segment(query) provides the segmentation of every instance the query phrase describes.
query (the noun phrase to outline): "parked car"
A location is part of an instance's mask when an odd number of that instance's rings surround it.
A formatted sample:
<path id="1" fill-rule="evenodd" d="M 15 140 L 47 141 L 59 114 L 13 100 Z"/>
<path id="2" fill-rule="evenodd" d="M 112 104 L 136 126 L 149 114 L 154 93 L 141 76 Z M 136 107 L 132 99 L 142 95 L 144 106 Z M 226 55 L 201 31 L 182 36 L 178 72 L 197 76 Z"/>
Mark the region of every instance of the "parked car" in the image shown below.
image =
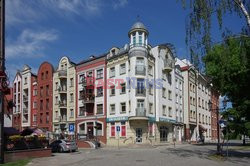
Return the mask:
<path id="1" fill-rule="evenodd" d="M 51 150 L 52 148 L 52 152 L 68 152 L 73 151 L 73 152 L 78 150 L 78 147 L 75 141 L 63 140 L 57 140 L 53 141 L 50 145 Z"/>

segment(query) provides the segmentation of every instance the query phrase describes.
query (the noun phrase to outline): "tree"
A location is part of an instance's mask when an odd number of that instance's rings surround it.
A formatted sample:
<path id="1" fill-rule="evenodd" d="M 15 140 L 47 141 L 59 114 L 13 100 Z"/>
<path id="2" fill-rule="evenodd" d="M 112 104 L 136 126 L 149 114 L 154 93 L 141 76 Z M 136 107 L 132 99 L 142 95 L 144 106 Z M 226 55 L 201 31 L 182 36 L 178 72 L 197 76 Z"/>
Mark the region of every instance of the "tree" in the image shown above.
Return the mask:
<path id="1" fill-rule="evenodd" d="M 250 18 L 249 14 L 250 8 L 250 0 L 181 0 L 182 4 L 185 9 L 189 9 L 188 11 L 189 13 L 186 22 L 186 43 L 189 47 L 190 52 L 191 56 L 191 60 L 197 68 L 200 63 L 201 57 L 206 54 L 212 45 L 211 32 L 211 27 L 212 27 L 211 23 L 213 18 L 215 17 L 217 18 L 220 30 L 222 30 L 223 24 L 223 18 L 226 14 L 230 14 L 235 13 L 240 17 L 244 17 L 246 21 L 246 26 L 242 27 L 242 33 L 249 35 L 250 33 Z M 230 27 L 224 27 L 222 34 L 222 38 L 226 35 L 230 34 Z"/>
<path id="2" fill-rule="evenodd" d="M 234 119 L 230 125 L 231 129 L 235 130 L 238 134 L 248 135 L 249 126 L 250 118 L 250 90 L 249 86 L 250 78 L 250 37 L 244 36 L 238 37 L 230 37 L 228 38 L 220 44 L 213 46 L 203 58 L 205 65 L 205 72 L 211 79 L 213 86 L 217 90 L 223 95 L 227 96 L 232 103 L 233 109 L 227 111 L 223 114 L 233 116 L 233 120 Z M 244 120 L 243 122 L 242 117 Z"/>

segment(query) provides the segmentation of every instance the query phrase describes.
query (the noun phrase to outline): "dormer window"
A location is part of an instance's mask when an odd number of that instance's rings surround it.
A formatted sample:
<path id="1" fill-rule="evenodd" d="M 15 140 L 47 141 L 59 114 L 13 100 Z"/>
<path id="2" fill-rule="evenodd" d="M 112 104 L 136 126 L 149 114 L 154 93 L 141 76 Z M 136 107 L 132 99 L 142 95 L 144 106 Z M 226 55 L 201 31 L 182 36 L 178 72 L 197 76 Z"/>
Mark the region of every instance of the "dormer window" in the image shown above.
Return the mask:
<path id="1" fill-rule="evenodd" d="M 115 50 L 114 48 L 111 52 L 112 56 L 116 55 L 115 54 Z"/>

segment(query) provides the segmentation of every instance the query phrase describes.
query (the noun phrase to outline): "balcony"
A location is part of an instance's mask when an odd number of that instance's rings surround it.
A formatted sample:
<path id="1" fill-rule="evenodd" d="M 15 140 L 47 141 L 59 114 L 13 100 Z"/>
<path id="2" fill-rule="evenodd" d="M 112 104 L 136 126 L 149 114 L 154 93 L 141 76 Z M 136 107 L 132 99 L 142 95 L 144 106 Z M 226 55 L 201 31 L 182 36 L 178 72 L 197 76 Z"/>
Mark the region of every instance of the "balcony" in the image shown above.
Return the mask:
<path id="1" fill-rule="evenodd" d="M 24 95 L 23 97 L 23 101 L 24 103 L 28 102 L 28 96 Z"/>
<path id="2" fill-rule="evenodd" d="M 65 87 L 59 87 L 58 90 L 59 93 L 67 93 L 67 88 Z"/>
<path id="3" fill-rule="evenodd" d="M 136 108 L 135 112 L 135 116 L 130 117 L 129 120 L 148 120 L 148 117 L 146 115 L 146 109 L 142 107 L 137 107 L 139 108 Z"/>
<path id="4" fill-rule="evenodd" d="M 81 99 L 83 103 L 94 103 L 95 99 L 95 98 L 94 94 L 82 94 L 80 98 L 79 99 L 80 101 Z"/>
<path id="5" fill-rule="evenodd" d="M 135 70 L 135 74 L 138 75 L 145 75 L 146 73 L 146 69 L 145 65 L 136 65 Z"/>
<path id="6" fill-rule="evenodd" d="M 28 108 L 23 108 L 23 114 L 28 114 Z"/>
<path id="7" fill-rule="evenodd" d="M 67 116 L 65 115 L 59 117 L 59 122 L 67 122 Z"/>
<path id="8" fill-rule="evenodd" d="M 94 82 L 94 78 L 92 77 L 88 77 L 79 81 L 79 84 L 82 84 L 84 86 L 93 86 L 95 81 Z"/>
<path id="9" fill-rule="evenodd" d="M 164 62 L 164 65 L 163 70 L 166 72 L 171 72 L 175 65 L 175 61 L 170 59 L 166 59 L 162 62 Z"/>
<path id="10" fill-rule="evenodd" d="M 65 70 L 61 70 L 59 71 L 58 72 L 58 77 L 61 78 L 67 78 L 67 71 Z"/>
<path id="11" fill-rule="evenodd" d="M 136 96 L 144 96 L 145 98 L 146 94 L 146 89 L 144 88 L 142 89 L 136 89 Z"/>
<path id="12" fill-rule="evenodd" d="M 67 106 L 66 100 L 65 102 L 59 102 L 59 108 L 66 108 Z"/>

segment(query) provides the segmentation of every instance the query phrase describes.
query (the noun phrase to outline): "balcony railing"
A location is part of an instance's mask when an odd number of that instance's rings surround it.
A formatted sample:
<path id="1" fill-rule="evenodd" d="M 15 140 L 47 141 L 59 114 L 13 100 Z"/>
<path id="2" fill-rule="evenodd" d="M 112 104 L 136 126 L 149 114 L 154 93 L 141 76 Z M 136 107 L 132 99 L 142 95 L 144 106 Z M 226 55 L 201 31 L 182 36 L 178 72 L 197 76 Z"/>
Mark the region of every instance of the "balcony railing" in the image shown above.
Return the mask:
<path id="1" fill-rule="evenodd" d="M 65 114 L 64 116 L 60 116 L 59 119 L 60 122 L 66 122 L 67 120 L 67 116 Z"/>
<path id="2" fill-rule="evenodd" d="M 28 96 L 23 96 L 23 102 L 28 102 Z"/>
<path id="3" fill-rule="evenodd" d="M 142 107 L 138 107 L 140 108 L 136 108 L 136 116 L 142 117 L 146 117 L 146 109 Z"/>
<path id="4" fill-rule="evenodd" d="M 62 70 L 58 71 L 58 74 L 59 78 L 63 78 L 67 77 L 67 71 L 65 70 Z"/>
<path id="5" fill-rule="evenodd" d="M 135 74 L 138 75 L 145 75 L 146 73 L 146 69 L 145 65 L 136 65 L 135 70 Z"/>
<path id="6" fill-rule="evenodd" d="M 165 59 L 164 62 L 164 70 L 168 72 L 172 71 L 172 69 L 173 69 L 175 65 L 175 61 L 170 59 Z"/>
<path id="7" fill-rule="evenodd" d="M 59 107 L 67 107 L 67 102 L 59 102 Z"/>
<path id="8" fill-rule="evenodd" d="M 136 96 L 146 96 L 146 89 L 145 88 L 143 89 L 136 89 Z"/>
<path id="9" fill-rule="evenodd" d="M 93 103 L 95 99 L 95 98 L 94 94 L 90 94 L 86 93 L 88 94 L 82 94 L 79 99 L 79 100 L 83 100 L 84 103 Z"/>
<path id="10" fill-rule="evenodd" d="M 58 90 L 59 93 L 67 93 L 67 88 L 65 87 L 59 87 Z"/>
<path id="11" fill-rule="evenodd" d="M 94 81 L 95 82 L 93 77 L 88 77 L 79 81 L 79 84 L 82 84 L 84 86 L 90 86 L 94 85 Z"/>
<path id="12" fill-rule="evenodd" d="M 23 114 L 28 114 L 28 108 L 23 108 Z"/>

